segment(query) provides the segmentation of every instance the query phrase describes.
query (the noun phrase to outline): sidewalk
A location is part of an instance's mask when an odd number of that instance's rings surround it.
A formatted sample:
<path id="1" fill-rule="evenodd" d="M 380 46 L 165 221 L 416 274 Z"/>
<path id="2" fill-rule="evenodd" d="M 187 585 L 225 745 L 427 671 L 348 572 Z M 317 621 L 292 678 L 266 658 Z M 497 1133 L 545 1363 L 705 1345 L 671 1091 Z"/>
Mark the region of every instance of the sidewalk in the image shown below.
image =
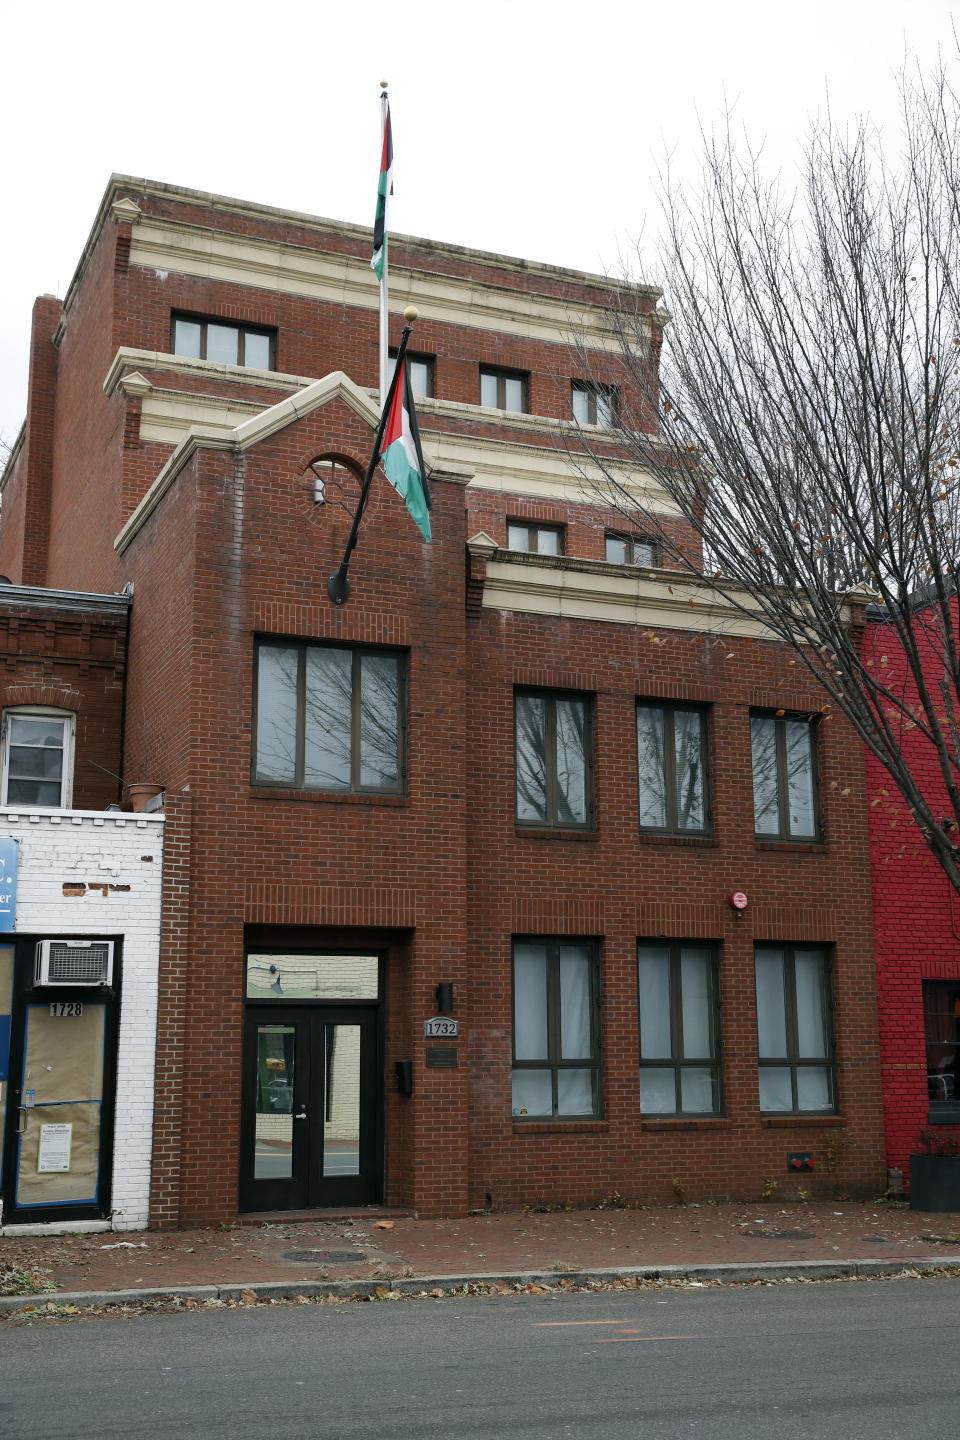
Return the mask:
<path id="1" fill-rule="evenodd" d="M 407 1293 L 471 1282 L 506 1285 L 637 1276 L 726 1280 L 892 1273 L 902 1268 L 960 1267 L 960 1215 L 926 1214 L 879 1202 L 826 1202 L 780 1205 L 772 1202 L 711 1204 L 548 1213 L 483 1214 L 455 1220 L 424 1220 L 386 1212 L 178 1232 L 70 1233 L 0 1237 L 0 1314 L 30 1304 L 36 1293 L 81 1305 L 165 1293 L 224 1299 L 253 1289 L 262 1296 L 370 1293 L 378 1286 Z"/>

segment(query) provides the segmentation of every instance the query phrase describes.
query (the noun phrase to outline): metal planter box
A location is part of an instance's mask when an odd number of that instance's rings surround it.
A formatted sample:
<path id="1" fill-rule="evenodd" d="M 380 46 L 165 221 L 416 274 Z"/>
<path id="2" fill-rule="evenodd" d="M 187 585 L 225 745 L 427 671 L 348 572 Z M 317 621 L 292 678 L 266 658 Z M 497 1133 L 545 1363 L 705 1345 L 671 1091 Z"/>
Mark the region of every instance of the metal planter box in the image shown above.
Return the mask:
<path id="1" fill-rule="evenodd" d="M 912 1209 L 933 1212 L 951 1212 L 960 1214 L 960 1156 L 944 1155 L 916 1154 L 910 1156 L 910 1205 Z"/>

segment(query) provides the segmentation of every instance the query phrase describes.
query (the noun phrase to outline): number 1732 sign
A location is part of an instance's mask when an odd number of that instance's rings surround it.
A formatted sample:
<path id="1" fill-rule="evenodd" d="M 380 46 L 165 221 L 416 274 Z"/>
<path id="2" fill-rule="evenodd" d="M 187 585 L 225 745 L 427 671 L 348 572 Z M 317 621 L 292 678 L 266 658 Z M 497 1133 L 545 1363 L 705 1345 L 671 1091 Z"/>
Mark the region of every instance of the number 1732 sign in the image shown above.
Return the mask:
<path id="1" fill-rule="evenodd" d="M 459 1032 L 459 1024 L 458 1020 L 443 1016 L 437 1016 L 424 1021 L 423 1038 L 458 1038 Z"/>

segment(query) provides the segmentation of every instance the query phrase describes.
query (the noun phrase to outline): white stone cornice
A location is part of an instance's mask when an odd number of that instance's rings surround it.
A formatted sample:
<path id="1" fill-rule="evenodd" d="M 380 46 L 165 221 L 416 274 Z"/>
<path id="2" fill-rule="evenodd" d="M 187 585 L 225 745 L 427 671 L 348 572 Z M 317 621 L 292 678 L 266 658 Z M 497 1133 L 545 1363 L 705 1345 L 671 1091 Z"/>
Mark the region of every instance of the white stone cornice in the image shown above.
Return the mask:
<path id="1" fill-rule="evenodd" d="M 273 293 L 295 295 L 371 311 L 379 308 L 379 293 L 366 258 L 169 219 L 145 214 L 136 227 L 131 243 L 130 264 L 163 272 L 220 280 Z M 569 346 L 577 339 L 592 349 L 620 351 L 609 310 L 603 305 L 523 289 L 476 277 L 466 278 L 395 262 L 391 264 L 391 299 L 398 310 L 416 304 L 423 319 Z"/>
<path id="2" fill-rule="evenodd" d="M 119 382 L 119 387 L 124 394 L 143 397 L 152 391 L 153 387 L 149 381 L 139 372 L 135 371 L 123 375 Z"/>
<path id="3" fill-rule="evenodd" d="M 486 532 L 480 531 L 468 539 L 467 548 L 469 553 L 483 559 L 489 559 L 496 553 L 499 547 L 496 542 Z"/>
<path id="4" fill-rule="evenodd" d="M 111 206 L 111 211 L 116 221 L 136 224 L 141 218 L 142 213 L 138 205 L 128 197 L 123 197 L 114 201 Z"/>
<path id="5" fill-rule="evenodd" d="M 467 544 L 472 553 L 484 554 L 487 561 L 482 604 L 484 608 L 548 616 L 628 625 L 651 631 L 668 630 L 778 641 L 779 637 L 766 627 L 755 603 L 745 592 L 742 601 L 746 614 L 710 588 L 705 582 L 684 572 L 629 567 L 601 562 L 497 550 L 491 555 L 481 541 L 489 537 L 476 537 Z"/>
<path id="6" fill-rule="evenodd" d="M 316 377 L 307 377 L 216 362 L 128 347 L 119 347 L 103 382 L 103 391 L 108 396 L 112 394 L 126 366 L 135 366 L 141 370 L 161 371 L 182 376 L 198 376 L 208 380 L 288 392 L 305 388 L 316 382 Z"/>

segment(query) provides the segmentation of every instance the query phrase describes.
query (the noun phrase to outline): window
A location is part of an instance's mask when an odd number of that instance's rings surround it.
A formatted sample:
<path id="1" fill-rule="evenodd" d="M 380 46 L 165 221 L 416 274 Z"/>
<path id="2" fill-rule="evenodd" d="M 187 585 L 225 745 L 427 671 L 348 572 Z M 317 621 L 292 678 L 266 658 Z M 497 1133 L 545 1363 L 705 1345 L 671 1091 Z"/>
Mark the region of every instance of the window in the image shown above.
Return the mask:
<path id="1" fill-rule="evenodd" d="M 605 557 L 608 563 L 637 566 L 654 567 L 657 562 L 657 549 L 656 542 L 648 537 L 607 533 L 605 537 Z"/>
<path id="2" fill-rule="evenodd" d="M 320 791 L 401 793 L 403 786 L 402 736 L 404 659 L 396 652 L 261 640 L 256 647 L 256 689 L 254 783 Z"/>
<path id="3" fill-rule="evenodd" d="M 816 812 L 815 751 L 813 724 L 807 717 L 780 718 L 764 714 L 752 714 L 750 719 L 755 829 L 756 837 L 789 840 L 818 839 L 819 829 Z"/>
<path id="4" fill-rule="evenodd" d="M 574 419 L 580 424 L 598 425 L 609 428 L 613 426 L 618 414 L 618 391 L 613 387 L 572 382 L 572 411 Z"/>
<path id="5" fill-rule="evenodd" d="M 491 369 L 480 369 L 480 405 L 516 413 L 524 413 L 528 410 L 527 387 L 527 377 L 521 374 Z"/>
<path id="6" fill-rule="evenodd" d="M 927 981 L 923 983 L 923 1000 L 929 1123 L 960 1123 L 960 982 Z"/>
<path id="7" fill-rule="evenodd" d="M 311 507 L 340 502 L 351 513 L 358 501 L 362 482 L 356 472 L 339 457 L 331 454 L 323 454 L 315 457 L 304 473 L 301 485 L 301 496 Z"/>
<path id="8" fill-rule="evenodd" d="M 716 956 L 712 946 L 678 942 L 638 945 L 638 991 L 640 1046 L 640 1109 L 646 1114 L 716 1114 L 720 1112 L 720 1074 L 718 1066 Z"/>
<path id="9" fill-rule="evenodd" d="M 639 803 L 639 823 L 641 830 L 669 834 L 704 834 L 710 829 L 706 777 L 707 737 L 705 712 L 699 708 L 641 702 L 637 707 L 637 728 Z"/>
<path id="10" fill-rule="evenodd" d="M 174 354 L 216 362 L 268 370 L 275 369 L 275 334 L 272 330 L 183 315 L 174 315 L 172 321 L 172 349 Z"/>
<path id="11" fill-rule="evenodd" d="M 826 954 L 821 948 L 757 946 L 755 953 L 755 975 L 757 1008 L 760 1110 L 772 1112 L 819 1112 L 835 1110 L 830 1007 Z"/>
<path id="12" fill-rule="evenodd" d="M 562 526 L 548 526 L 528 524 L 521 522 L 509 522 L 508 527 L 508 548 L 512 550 L 551 555 L 560 555 L 564 553 L 564 531 Z"/>
<path id="13" fill-rule="evenodd" d="M 430 356 L 413 354 L 408 350 L 405 356 L 413 394 L 415 399 L 432 397 L 434 393 L 434 357 Z M 390 359 L 390 379 L 392 377 L 398 352 L 392 349 L 389 353 Z"/>
<path id="14" fill-rule="evenodd" d="M 592 822 L 592 765 L 591 706 L 587 697 L 537 692 L 517 692 L 515 703 L 516 781 L 516 819 L 519 824 L 565 828 L 585 828 Z"/>
<path id="15" fill-rule="evenodd" d="M 514 1047 L 512 1108 L 515 1118 L 596 1116 L 599 1112 L 598 1059 L 598 1020 L 596 1012 L 596 960 L 594 947 L 589 943 L 554 940 L 516 940 L 513 947 L 513 1025 Z"/>
<path id="16" fill-rule="evenodd" d="M 37 806 L 68 809 L 72 801 L 72 769 L 75 717 L 72 713 L 35 707 L 24 707 L 4 712 L 3 728 L 2 803 L 9 806 Z"/>

